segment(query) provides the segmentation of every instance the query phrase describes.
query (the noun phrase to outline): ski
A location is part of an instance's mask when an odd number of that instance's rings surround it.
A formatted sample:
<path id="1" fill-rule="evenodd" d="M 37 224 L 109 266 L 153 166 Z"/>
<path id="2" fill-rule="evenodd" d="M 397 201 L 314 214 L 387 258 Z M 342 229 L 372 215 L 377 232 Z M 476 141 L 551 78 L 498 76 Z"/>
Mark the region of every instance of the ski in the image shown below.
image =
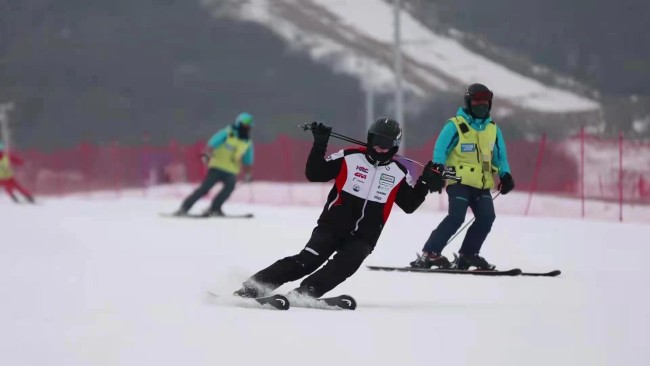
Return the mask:
<path id="1" fill-rule="evenodd" d="M 298 297 L 291 297 L 291 302 L 292 306 L 297 307 L 330 310 L 355 310 L 357 306 L 356 300 L 351 295 L 339 295 L 339 296 L 320 298 Z"/>
<path id="2" fill-rule="evenodd" d="M 253 298 L 254 301 L 263 306 L 269 305 L 276 309 L 281 310 L 288 310 L 290 307 L 290 302 L 286 297 L 282 295 L 276 294 L 277 295 L 266 296 L 268 297 Z"/>
<path id="3" fill-rule="evenodd" d="M 182 218 L 191 219 L 246 219 L 255 217 L 253 213 L 237 214 L 233 214 L 218 216 L 206 216 L 198 214 L 177 215 L 165 213 L 161 213 L 159 216 L 169 218 L 177 218 L 184 219 Z"/>
<path id="4" fill-rule="evenodd" d="M 288 310 L 290 307 L 290 301 L 284 296 L 279 294 L 255 298 L 247 298 L 235 296 L 223 297 L 215 293 L 208 291 L 208 296 L 217 303 L 228 305 L 232 305 L 244 307 L 258 307 L 275 310 Z"/>
<path id="5" fill-rule="evenodd" d="M 413 272 L 424 273 L 434 273 L 459 274 L 489 276 L 518 276 L 523 273 L 521 269 L 516 268 L 508 270 L 470 270 L 448 269 L 433 268 L 429 269 L 424 268 L 402 267 L 369 266 L 367 266 L 370 270 L 385 271 Z"/>
<path id="6" fill-rule="evenodd" d="M 298 297 L 291 299 L 291 303 L 294 307 L 329 310 L 353 310 L 357 308 L 357 302 L 351 295 L 338 295 L 340 296 L 322 297 L 317 299 L 306 297 Z"/>
<path id="7" fill-rule="evenodd" d="M 560 275 L 562 271 L 558 270 L 552 270 L 554 271 L 544 272 L 522 272 L 521 276 L 526 276 L 545 277 L 555 277 Z"/>

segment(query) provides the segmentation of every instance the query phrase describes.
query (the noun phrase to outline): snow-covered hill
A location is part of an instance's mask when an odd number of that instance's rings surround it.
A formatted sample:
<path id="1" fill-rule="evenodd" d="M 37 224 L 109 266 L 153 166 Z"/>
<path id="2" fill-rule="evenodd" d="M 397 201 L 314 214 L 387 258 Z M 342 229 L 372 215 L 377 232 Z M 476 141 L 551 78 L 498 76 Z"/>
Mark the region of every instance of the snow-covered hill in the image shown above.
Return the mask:
<path id="1" fill-rule="evenodd" d="M 372 83 L 378 92 L 391 92 L 394 82 L 394 75 L 392 70 L 393 14 L 392 4 L 384 0 L 358 0 L 352 1 L 330 0 L 268 0 L 230 1 L 204 0 L 203 3 L 212 8 L 215 15 L 228 14 L 239 19 L 263 24 L 298 50 L 309 53 L 314 60 L 327 64 L 341 72 L 356 76 L 366 83 Z M 468 49 L 452 37 L 435 33 L 404 10 L 401 15 L 405 78 L 407 89 L 415 95 L 424 98 L 443 92 L 457 93 L 470 83 L 481 82 L 493 88 L 498 98 L 513 107 L 546 113 L 588 112 L 598 110 L 601 106 L 595 100 L 543 84 L 536 80 L 519 74 Z"/>

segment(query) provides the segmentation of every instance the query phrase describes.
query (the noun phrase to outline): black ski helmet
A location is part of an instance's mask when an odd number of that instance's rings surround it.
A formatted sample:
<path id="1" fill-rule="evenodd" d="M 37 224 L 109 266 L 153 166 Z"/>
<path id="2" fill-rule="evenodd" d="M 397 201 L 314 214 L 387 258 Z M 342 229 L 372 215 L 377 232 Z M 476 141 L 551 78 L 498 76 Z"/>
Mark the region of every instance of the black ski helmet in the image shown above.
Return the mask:
<path id="1" fill-rule="evenodd" d="M 470 85 L 467 89 L 464 98 L 465 106 L 469 114 L 473 117 L 483 119 L 488 117 L 492 106 L 493 92 L 484 85 L 482 84 L 476 83 Z M 476 111 L 472 109 L 471 102 L 473 100 L 488 101 L 488 107 L 487 111 Z"/>
<path id="2" fill-rule="evenodd" d="M 397 152 L 402 138 L 402 130 L 397 121 L 389 118 L 379 118 L 369 128 L 367 136 L 368 152 L 368 156 L 373 160 L 382 163 L 388 162 Z M 389 149 L 389 151 L 384 153 L 380 153 L 374 150 L 374 146 L 378 146 L 384 149 Z"/>

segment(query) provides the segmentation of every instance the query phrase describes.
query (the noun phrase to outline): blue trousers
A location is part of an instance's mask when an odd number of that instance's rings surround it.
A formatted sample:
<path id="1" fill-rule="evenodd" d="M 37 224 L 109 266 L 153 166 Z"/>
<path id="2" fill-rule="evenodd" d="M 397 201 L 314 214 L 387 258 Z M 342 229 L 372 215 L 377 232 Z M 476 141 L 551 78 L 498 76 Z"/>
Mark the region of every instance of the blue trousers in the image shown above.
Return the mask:
<path id="1" fill-rule="evenodd" d="M 430 252 L 441 253 L 447 244 L 452 235 L 454 235 L 464 222 L 468 206 L 472 210 L 476 220 L 470 225 L 460 249 L 459 253 L 470 255 L 478 254 L 487 236 L 491 230 L 492 225 L 495 219 L 495 214 L 493 202 L 489 189 L 479 189 L 469 186 L 461 184 L 453 184 L 446 187 L 449 200 L 449 205 L 448 214 L 432 232 L 429 238 L 424 245 L 423 251 Z"/>

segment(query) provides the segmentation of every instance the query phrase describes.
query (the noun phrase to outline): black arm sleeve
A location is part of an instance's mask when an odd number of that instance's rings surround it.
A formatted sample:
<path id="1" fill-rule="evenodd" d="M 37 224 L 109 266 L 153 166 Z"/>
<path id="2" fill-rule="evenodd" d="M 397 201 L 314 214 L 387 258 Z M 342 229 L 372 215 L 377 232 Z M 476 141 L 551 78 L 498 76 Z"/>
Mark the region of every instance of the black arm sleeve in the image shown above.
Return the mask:
<path id="1" fill-rule="evenodd" d="M 428 192 L 427 186 L 423 183 L 418 181 L 415 187 L 411 187 L 404 179 L 400 184 L 400 186 L 397 193 L 395 202 L 405 213 L 409 214 L 414 212 L 424 201 Z"/>
<path id="2" fill-rule="evenodd" d="M 326 182 L 333 179 L 338 175 L 342 165 L 343 159 L 338 159 L 327 161 L 324 156 L 325 156 L 326 149 L 322 147 L 314 145 L 311 150 L 307 160 L 305 174 L 307 179 L 311 182 Z"/>

